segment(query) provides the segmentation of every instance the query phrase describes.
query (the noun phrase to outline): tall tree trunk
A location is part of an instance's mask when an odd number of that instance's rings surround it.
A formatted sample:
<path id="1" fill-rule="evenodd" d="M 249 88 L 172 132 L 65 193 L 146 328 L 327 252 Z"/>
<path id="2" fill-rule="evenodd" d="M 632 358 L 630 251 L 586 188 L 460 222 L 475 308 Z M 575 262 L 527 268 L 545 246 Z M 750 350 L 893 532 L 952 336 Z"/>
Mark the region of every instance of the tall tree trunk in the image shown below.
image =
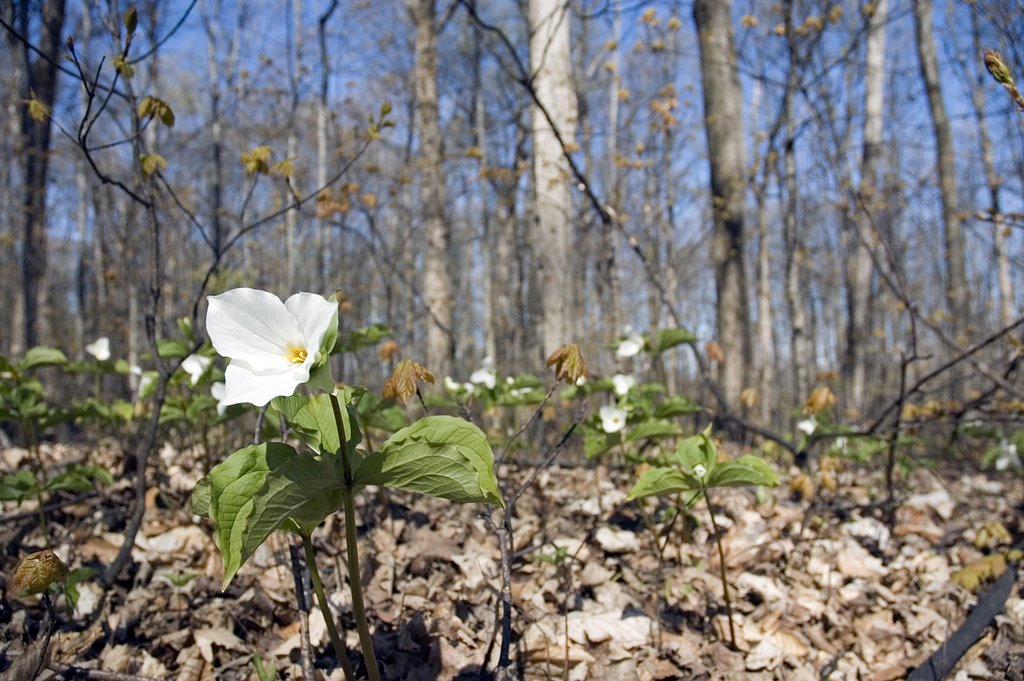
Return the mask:
<path id="1" fill-rule="evenodd" d="M 298 110 L 300 102 L 299 85 L 299 73 L 301 69 L 303 37 L 302 23 L 303 19 L 303 0 L 288 0 L 288 15 L 292 28 L 291 40 L 294 45 L 294 57 L 289 50 L 289 80 L 291 92 L 291 106 L 288 131 L 286 139 L 286 158 L 295 158 L 298 154 L 298 141 L 296 131 L 298 124 Z M 300 249 L 301 241 L 299 237 L 298 210 L 292 209 L 285 214 L 286 264 L 286 276 L 285 289 L 289 294 L 302 287 L 299 277 L 299 266 L 302 260 Z M 284 200 L 286 204 L 292 202 L 293 198 L 290 193 L 286 193 Z"/>
<path id="2" fill-rule="evenodd" d="M 25 194 L 23 200 L 22 228 L 23 232 L 22 265 L 23 327 L 22 331 L 23 347 L 27 349 L 38 343 L 41 321 L 40 303 L 43 296 L 47 265 L 46 202 L 51 132 L 51 124 L 48 116 L 38 121 L 30 115 L 29 107 L 22 108 L 21 123 L 26 142 L 23 163 Z M 27 45 L 23 50 L 27 77 L 25 99 L 35 98 L 51 111 L 56 100 L 57 90 L 57 65 L 61 58 L 62 43 L 61 34 L 64 22 L 65 0 L 46 0 L 41 7 L 42 20 L 39 39 L 36 45 L 41 55 L 33 60 Z M 20 10 L 22 14 L 21 32 L 27 37 L 29 25 L 27 3 L 22 3 Z"/>
<path id="3" fill-rule="evenodd" d="M 338 7 L 338 0 L 331 0 L 329 6 L 318 18 L 318 41 L 320 53 L 320 66 L 321 72 L 317 110 L 316 145 L 317 150 L 316 163 L 316 180 L 318 188 L 324 187 L 327 181 L 328 161 L 328 98 L 331 69 L 326 39 L 327 22 Z M 319 220 L 318 243 L 320 253 L 318 287 L 321 293 L 328 295 L 340 287 L 340 281 L 331 274 L 332 263 L 332 252 L 335 246 L 331 238 L 332 228 L 330 220 L 322 218 Z"/>
<path id="4" fill-rule="evenodd" d="M 727 400 L 735 402 L 743 388 L 750 354 L 748 298 L 744 250 L 744 218 L 745 162 L 741 91 L 735 50 L 731 12 L 731 0 L 695 0 L 693 13 L 699 37 L 705 122 L 711 177 L 713 219 L 712 262 L 715 270 L 717 329 L 718 341 L 725 352 L 726 358 L 720 374 L 723 391 Z"/>
<path id="5" fill-rule="evenodd" d="M 942 207 L 942 217 L 944 228 L 944 247 L 947 273 L 946 288 L 946 297 L 952 321 L 951 328 L 958 341 L 963 342 L 969 332 L 969 310 L 967 302 L 967 289 L 965 255 L 965 241 L 957 205 L 957 194 L 954 152 L 950 125 L 942 98 L 939 70 L 932 27 L 933 11 L 933 0 L 914 0 L 915 33 L 921 74 L 926 91 L 936 145 L 936 160 Z"/>
<path id="6" fill-rule="evenodd" d="M 446 190 L 437 88 L 437 56 L 434 0 L 409 0 L 409 7 L 415 30 L 415 123 L 420 145 L 420 201 L 427 241 L 423 259 L 423 296 L 428 312 L 426 340 L 426 360 L 428 368 L 439 376 L 449 375 L 455 359 L 455 339 L 452 329 L 453 317 L 452 294 L 453 288 L 449 257 L 450 230 L 445 218 Z"/>
<path id="7" fill-rule="evenodd" d="M 885 72 L 884 65 L 888 0 L 877 0 L 867 18 L 864 87 L 864 121 L 859 193 L 859 203 L 855 207 L 855 233 L 849 234 L 848 241 L 853 253 L 847 268 L 848 286 L 847 296 L 848 308 L 845 354 L 846 410 L 859 414 L 864 413 L 866 405 L 867 361 L 872 335 L 869 328 L 869 316 L 873 267 L 870 248 L 877 242 L 875 223 L 882 207 L 879 198 L 879 174 L 883 140 L 883 115 Z"/>
<path id="8" fill-rule="evenodd" d="M 597 265 L 597 289 L 601 311 L 602 329 L 605 341 L 609 341 L 623 330 L 620 310 L 621 282 L 617 261 L 618 243 L 615 225 L 601 223 L 601 241 Z M 621 11 L 613 7 L 612 39 L 616 44 L 610 56 L 611 70 L 608 87 L 608 133 L 606 145 L 607 149 L 607 193 L 610 204 L 616 211 L 621 211 L 620 181 L 618 165 L 618 143 L 619 91 L 622 81 L 620 72 L 622 63 L 621 53 L 622 25 Z"/>
<path id="9" fill-rule="evenodd" d="M 569 182 L 569 167 L 555 130 L 567 145 L 574 140 L 577 117 L 570 53 L 570 8 L 567 0 L 530 0 L 528 9 L 530 33 L 530 66 L 537 98 L 551 119 L 536 104 L 533 109 L 534 180 L 535 200 L 533 219 L 535 253 L 541 300 L 540 351 L 545 355 L 571 339 L 573 317 L 570 251 L 572 204 Z"/>
<path id="10" fill-rule="evenodd" d="M 798 196 L 795 145 L 796 126 L 794 121 L 793 102 L 799 83 L 799 58 L 794 30 L 794 4 L 792 0 L 787 0 L 784 4 L 786 15 L 786 36 L 788 60 L 788 70 L 784 95 L 782 117 L 785 127 L 786 135 L 783 147 L 783 173 L 787 203 L 784 211 L 783 236 L 785 251 L 785 292 L 791 327 L 790 352 L 793 374 L 795 396 L 799 399 L 805 398 L 810 392 L 814 366 L 811 338 L 811 328 L 808 323 L 809 298 L 804 273 L 806 250 L 798 224 Z"/>
<path id="11" fill-rule="evenodd" d="M 990 199 L 990 212 L 992 221 L 993 255 L 996 265 L 997 284 L 999 293 L 999 321 L 1002 326 L 1008 326 L 1014 320 L 1014 291 L 1011 277 L 1009 257 L 1007 250 L 1005 224 L 1002 216 L 1001 199 L 1001 190 L 1002 180 L 996 168 L 994 150 L 985 113 L 985 88 L 988 84 L 988 73 L 979 69 L 972 87 L 972 99 L 982 156 L 982 161 Z M 983 48 L 977 10 L 971 7 L 971 23 L 973 47 L 975 56 L 981 54 Z"/>

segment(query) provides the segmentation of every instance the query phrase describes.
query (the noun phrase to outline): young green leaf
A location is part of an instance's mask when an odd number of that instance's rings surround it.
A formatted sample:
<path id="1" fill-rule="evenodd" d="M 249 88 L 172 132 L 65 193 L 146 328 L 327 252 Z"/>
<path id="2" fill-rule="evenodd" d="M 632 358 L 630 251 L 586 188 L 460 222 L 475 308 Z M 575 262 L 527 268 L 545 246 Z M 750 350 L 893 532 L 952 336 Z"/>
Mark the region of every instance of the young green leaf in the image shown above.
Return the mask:
<path id="1" fill-rule="evenodd" d="M 650 439 L 666 437 L 674 437 L 682 435 L 683 431 L 677 424 L 666 420 L 658 419 L 649 419 L 639 424 L 629 431 L 625 441 L 636 441 L 644 439 Z"/>
<path id="2" fill-rule="evenodd" d="M 215 538 L 224 562 L 225 575 L 223 585 L 225 589 L 238 570 L 271 533 L 292 518 L 305 528 L 317 524 L 340 507 L 344 483 L 340 461 L 332 456 L 316 457 L 298 454 L 290 445 L 272 442 L 251 446 L 237 451 L 211 471 L 208 477 L 210 482 L 209 512 L 217 526 Z M 205 491 L 193 500 L 193 508 L 201 507 Z"/>
<path id="3" fill-rule="evenodd" d="M 670 348 L 687 343 L 693 343 L 697 341 L 696 336 L 687 329 L 683 328 L 660 329 L 654 338 L 653 349 L 654 353 L 661 353 Z"/>
<path id="4" fill-rule="evenodd" d="M 335 453 L 340 449 L 341 443 L 329 395 L 318 394 L 313 396 L 297 395 L 275 398 L 271 403 L 285 418 L 298 438 L 315 450 Z M 342 409 L 342 419 L 355 423 L 355 419 L 347 419 L 346 410 Z M 358 428 L 355 430 L 356 437 L 352 447 L 359 443 Z"/>
<path id="5" fill-rule="evenodd" d="M 627 499 L 632 500 L 645 497 L 667 495 L 683 492 L 696 492 L 699 496 L 700 490 L 700 482 L 691 475 L 675 468 L 652 467 L 645 471 L 629 493 Z"/>
<path id="6" fill-rule="evenodd" d="M 709 436 L 710 427 L 700 434 L 682 440 L 677 446 L 674 456 L 675 462 L 689 472 L 693 472 L 699 464 L 707 472 L 712 471 L 717 463 L 717 454 L 714 445 Z"/>
<path id="7" fill-rule="evenodd" d="M 18 372 L 24 372 L 36 367 L 43 366 L 57 366 L 66 364 L 68 360 L 64 354 L 58 349 L 40 346 L 36 346 L 28 350 L 24 355 L 18 365 Z"/>
<path id="8" fill-rule="evenodd" d="M 719 463 L 711 471 L 707 481 L 707 487 L 765 486 L 778 486 L 778 480 L 774 472 L 768 464 L 757 456 L 747 454 L 737 459 Z"/>
<path id="9" fill-rule="evenodd" d="M 484 434 L 478 427 L 462 419 L 449 416 L 433 416 L 424 418 L 394 434 L 375 452 L 369 455 L 355 471 L 354 483 L 358 485 L 378 485 L 415 491 L 459 502 L 480 502 L 489 503 L 503 508 L 504 504 L 494 471 L 493 454 Z"/>

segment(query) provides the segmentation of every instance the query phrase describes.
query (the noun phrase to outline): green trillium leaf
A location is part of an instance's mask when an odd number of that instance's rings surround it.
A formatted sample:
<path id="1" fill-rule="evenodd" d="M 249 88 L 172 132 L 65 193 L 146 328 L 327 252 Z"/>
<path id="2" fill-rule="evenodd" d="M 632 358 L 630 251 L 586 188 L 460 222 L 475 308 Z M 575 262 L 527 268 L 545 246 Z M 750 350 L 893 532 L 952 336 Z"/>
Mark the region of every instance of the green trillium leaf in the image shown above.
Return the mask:
<path id="1" fill-rule="evenodd" d="M 272 532 L 280 527 L 312 529 L 327 516 L 340 508 L 344 483 L 340 461 L 332 455 L 317 457 L 298 453 L 288 444 L 270 442 L 248 447 L 235 452 L 210 472 L 207 483 L 200 483 L 193 497 L 193 507 L 197 512 L 207 510 L 217 526 L 215 538 L 223 559 L 225 571 L 223 586 L 227 587 L 239 569 Z"/>
<path id="2" fill-rule="evenodd" d="M 367 456 L 354 472 L 354 484 L 384 486 L 419 492 L 458 502 L 482 502 L 505 507 L 495 476 L 493 454 L 484 434 L 478 427 L 462 419 L 449 416 L 432 416 L 424 418 L 394 434 L 375 452 Z"/>
<path id="3" fill-rule="evenodd" d="M 67 363 L 67 359 L 63 352 L 54 348 L 40 346 L 36 346 L 28 350 L 21 359 L 18 365 L 19 372 L 24 372 L 36 367 L 43 366 L 63 365 Z"/>
<path id="4" fill-rule="evenodd" d="M 683 344 L 696 342 L 696 337 L 690 330 L 683 328 L 672 328 L 658 331 L 654 339 L 653 346 L 654 353 L 661 353 L 670 348 Z"/>
<path id="5" fill-rule="evenodd" d="M 683 431 L 678 425 L 669 421 L 661 419 L 649 419 L 632 428 L 628 433 L 625 441 L 636 441 L 644 439 L 651 439 L 667 437 L 674 437 L 682 435 Z"/>
<path id="6" fill-rule="evenodd" d="M 663 496 L 681 493 L 691 493 L 691 497 L 687 501 L 688 505 L 697 499 L 701 493 L 699 481 L 691 475 L 676 468 L 652 467 L 645 471 L 629 493 L 627 499 L 632 500 L 652 496 Z"/>
<path id="7" fill-rule="evenodd" d="M 765 486 L 776 486 L 778 482 L 777 476 L 768 464 L 757 456 L 747 454 L 737 459 L 720 463 L 713 469 L 708 477 L 707 487 Z"/>

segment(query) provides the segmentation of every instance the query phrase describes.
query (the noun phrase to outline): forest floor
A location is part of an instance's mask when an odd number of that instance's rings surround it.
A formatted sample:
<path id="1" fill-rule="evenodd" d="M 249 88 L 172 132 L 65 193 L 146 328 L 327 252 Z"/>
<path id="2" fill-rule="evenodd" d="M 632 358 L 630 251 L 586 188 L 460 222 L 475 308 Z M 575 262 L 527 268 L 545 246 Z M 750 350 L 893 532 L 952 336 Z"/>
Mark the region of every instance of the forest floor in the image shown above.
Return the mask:
<path id="1" fill-rule="evenodd" d="M 555 467 L 544 471 L 517 503 L 511 590 L 515 606 L 513 658 L 526 679 L 684 679 L 889 680 L 902 678 L 944 643 L 964 620 L 978 597 L 952 580 L 957 571 L 1024 535 L 1024 486 L 1019 475 L 984 475 L 972 470 L 916 470 L 900 482 L 901 503 L 891 527 L 883 521 L 878 501 L 885 484 L 878 468 L 847 467 L 838 473 L 838 489 L 806 500 L 786 486 L 798 470 L 783 471 L 784 485 L 759 497 L 746 488 L 715 491 L 711 506 L 723 535 L 737 640 L 732 645 L 706 503 L 695 505 L 690 522 L 676 521 L 660 555 L 638 505 L 624 500 L 630 481 L 602 469 L 600 502 L 592 469 Z M 212 525 L 188 512 L 189 496 L 199 475 L 188 454 L 164 446 L 150 492 L 143 528 L 134 546 L 134 565 L 105 595 L 94 582 L 83 582 L 77 610 L 71 617 L 62 607 L 50 647 L 51 663 L 111 673 L 105 678 L 204 679 L 255 679 L 254 654 L 277 669 L 278 678 L 302 678 L 302 619 L 316 652 L 316 678 L 341 679 L 319 610 L 302 617 L 297 609 L 288 535 L 277 534 L 248 562 L 225 592 L 221 590 L 222 566 L 212 539 Z M 499 551 L 479 506 L 452 504 L 414 494 L 364 492 L 359 513 L 365 592 L 377 653 L 387 679 L 417 681 L 486 678 L 498 657 Z M 128 492 L 128 483 L 119 483 L 84 501 L 61 508 L 49 522 L 55 550 L 71 567 L 108 564 L 121 544 L 119 508 Z M 36 638 L 44 612 L 38 597 L 18 598 L 8 578 L 18 557 L 43 546 L 39 529 L 24 535 L 8 522 L 0 570 L 6 577 L 0 603 L 0 675 Z M 1019 678 L 1024 671 L 1024 600 L 1015 586 L 1002 614 L 958 665 L 957 680 Z M 315 535 L 321 572 L 344 626 L 353 661 L 359 649 L 344 580 L 343 525 L 335 515 Z M 20 465 L 23 450 L 0 451 L 6 469 Z M 55 462 L 69 452 L 58 445 L 46 451 Z M 662 513 L 651 501 L 644 512 L 655 523 Z M 511 479 L 525 479 L 529 471 L 510 470 Z M 994 529 L 997 522 L 1009 530 L 1009 538 Z M 4 515 L 24 510 L 5 504 Z M 49 670 L 39 678 L 62 678 Z"/>

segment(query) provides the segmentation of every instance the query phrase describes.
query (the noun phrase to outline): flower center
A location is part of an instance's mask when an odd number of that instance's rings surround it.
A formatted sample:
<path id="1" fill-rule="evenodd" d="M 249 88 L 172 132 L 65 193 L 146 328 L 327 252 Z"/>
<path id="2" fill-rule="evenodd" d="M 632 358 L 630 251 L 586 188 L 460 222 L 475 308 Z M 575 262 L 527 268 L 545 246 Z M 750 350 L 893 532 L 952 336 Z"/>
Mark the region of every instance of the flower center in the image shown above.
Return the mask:
<path id="1" fill-rule="evenodd" d="M 286 359 L 293 364 L 300 365 L 306 361 L 307 355 L 306 349 L 295 345 L 287 347 L 285 354 Z"/>

